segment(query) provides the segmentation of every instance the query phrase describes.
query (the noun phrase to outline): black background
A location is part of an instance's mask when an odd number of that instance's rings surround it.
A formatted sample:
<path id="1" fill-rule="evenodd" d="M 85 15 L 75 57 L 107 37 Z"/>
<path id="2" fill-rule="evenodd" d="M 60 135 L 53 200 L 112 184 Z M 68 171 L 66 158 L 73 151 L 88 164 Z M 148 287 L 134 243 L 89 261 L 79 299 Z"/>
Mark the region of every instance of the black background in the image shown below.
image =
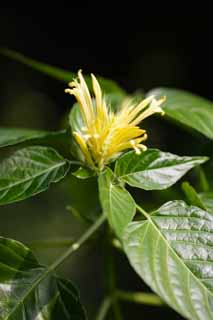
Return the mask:
<path id="1" fill-rule="evenodd" d="M 103 7 L 92 5 L 79 6 L 75 5 L 67 5 L 52 3 L 48 8 L 33 7 L 29 10 L 18 7 L 2 8 L 0 13 L 1 21 L 0 35 L 1 45 L 14 49 L 36 59 L 76 72 L 80 67 L 86 74 L 91 72 L 112 78 L 117 81 L 127 90 L 131 92 L 138 88 L 146 90 L 158 86 L 171 86 L 186 89 L 212 99 L 212 30 L 210 18 L 204 16 L 192 15 L 179 16 L 163 15 L 150 13 L 141 8 L 130 8 L 129 13 L 121 11 L 114 11 L 103 3 Z M 4 64 L 8 61 L 4 60 Z"/>

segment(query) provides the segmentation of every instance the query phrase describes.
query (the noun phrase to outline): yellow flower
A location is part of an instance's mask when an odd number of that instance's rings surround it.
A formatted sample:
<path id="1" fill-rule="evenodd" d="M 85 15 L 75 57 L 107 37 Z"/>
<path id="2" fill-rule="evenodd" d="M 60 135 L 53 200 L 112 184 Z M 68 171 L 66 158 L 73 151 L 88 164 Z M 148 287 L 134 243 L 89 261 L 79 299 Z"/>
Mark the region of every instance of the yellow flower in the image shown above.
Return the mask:
<path id="1" fill-rule="evenodd" d="M 141 121 L 155 113 L 164 113 L 160 106 L 165 101 L 165 97 L 157 100 L 152 96 L 150 96 L 136 105 L 132 103 L 131 99 L 125 99 L 116 113 L 111 110 L 107 105 L 99 84 L 96 78 L 93 74 L 91 75 L 94 94 L 95 99 L 92 99 L 88 87 L 80 70 L 78 74 L 79 81 L 76 79 L 69 84 L 69 88 L 64 91 L 75 96 L 79 104 L 84 125 L 79 132 L 74 131 L 73 135 L 83 154 L 87 165 L 93 169 L 102 170 L 105 165 L 117 157 L 126 150 L 133 148 L 138 155 L 141 151 L 146 150 L 146 146 L 141 143 L 147 139 L 146 131 L 142 129 L 138 126 Z"/>

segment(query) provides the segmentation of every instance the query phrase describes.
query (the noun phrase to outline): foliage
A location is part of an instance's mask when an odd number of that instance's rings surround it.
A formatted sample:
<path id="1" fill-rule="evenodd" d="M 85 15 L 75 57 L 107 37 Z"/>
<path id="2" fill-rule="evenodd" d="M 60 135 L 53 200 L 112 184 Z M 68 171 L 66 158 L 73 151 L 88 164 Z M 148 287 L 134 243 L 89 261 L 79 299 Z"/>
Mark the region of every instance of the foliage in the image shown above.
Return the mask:
<path id="1" fill-rule="evenodd" d="M 187 319 L 196 319 L 209 320 L 213 318 L 213 196 L 211 176 L 209 166 L 200 167 L 209 160 L 200 146 L 197 156 L 189 144 L 187 157 L 185 156 L 150 148 L 141 152 L 136 151 L 121 152 L 104 167 L 100 171 L 87 166 L 81 149 L 74 139 L 72 133 L 82 130 L 83 121 L 76 103 L 69 116 L 69 129 L 57 132 L 49 132 L 15 128 L 0 128 L 0 147 L 15 146 L 17 150 L 10 156 L 2 160 L 0 167 L 0 205 L 10 204 L 36 196 L 50 187 L 52 183 L 57 183 L 71 175 L 70 181 L 74 186 L 73 195 L 80 192 L 83 198 L 89 192 L 91 196 L 88 204 L 78 199 L 69 205 L 72 214 L 89 224 L 87 231 L 77 240 L 71 243 L 67 251 L 49 266 L 42 266 L 28 247 L 15 240 L 0 237 L 0 319 L 27 319 L 65 319 L 82 320 L 87 318 L 86 313 L 81 303 L 78 292 L 70 281 L 61 278 L 55 273 L 57 268 L 97 232 L 106 220 L 109 227 L 103 230 L 106 240 L 105 244 L 110 243 L 109 255 L 116 246 L 126 255 L 132 267 L 143 281 L 157 294 L 123 292 L 116 287 L 113 280 L 97 315 L 97 320 L 103 320 L 111 307 L 113 312 L 113 319 L 122 319 L 118 303 L 123 300 L 152 305 L 163 306 L 164 302 Z M 213 112 L 212 102 L 192 94 L 174 89 L 161 88 L 152 90 L 146 95 L 166 96 L 167 100 L 162 104 L 166 119 L 171 120 L 173 126 L 179 126 L 199 144 L 201 137 L 211 140 L 213 136 L 212 120 Z M 40 63 L 8 49 L 2 49 L 1 53 L 56 79 L 64 81 L 72 79 L 73 75 L 69 72 Z M 147 212 L 144 207 L 136 203 L 134 188 L 142 189 L 139 198 L 142 204 L 148 202 L 143 197 L 143 190 L 154 193 L 161 200 L 161 190 L 167 190 L 168 201 L 158 208 L 157 201 L 153 212 Z M 127 95 L 114 81 L 100 78 L 100 83 L 107 95 L 107 100 L 111 102 L 112 107 L 115 111 Z M 56 136 L 59 140 L 70 134 L 70 139 L 66 139 L 67 149 L 71 151 L 69 157 L 59 153 L 56 146 L 36 145 L 49 136 Z M 171 196 L 177 190 L 182 191 L 182 199 L 174 200 Z M 190 183 L 186 181 L 180 186 L 180 180 L 186 173 Z M 29 145 L 19 148 L 20 144 L 27 141 Z M 79 190 L 74 190 L 76 185 L 77 180 Z M 89 79 L 89 89 L 92 84 Z M 197 131 L 199 135 L 192 136 Z M 158 117 L 156 121 L 163 121 Z M 193 175 L 188 174 L 191 169 Z M 96 194 L 98 189 L 99 199 Z"/>

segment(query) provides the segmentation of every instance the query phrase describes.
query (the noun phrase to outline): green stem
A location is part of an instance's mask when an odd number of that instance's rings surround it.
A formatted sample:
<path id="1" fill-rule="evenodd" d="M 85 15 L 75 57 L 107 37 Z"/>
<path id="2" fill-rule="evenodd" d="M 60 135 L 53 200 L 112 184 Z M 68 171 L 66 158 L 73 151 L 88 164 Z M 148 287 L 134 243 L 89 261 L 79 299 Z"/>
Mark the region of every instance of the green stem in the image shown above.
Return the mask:
<path id="1" fill-rule="evenodd" d="M 106 218 L 105 215 L 101 215 L 91 227 L 80 237 L 78 241 L 73 243 L 70 248 L 55 261 L 48 269 L 50 271 L 52 271 L 59 267 L 71 254 L 77 250 L 94 234 L 98 228 L 102 225 Z"/>
<path id="2" fill-rule="evenodd" d="M 117 298 L 123 301 L 125 301 L 135 303 L 149 305 L 156 306 L 160 306 L 165 305 L 164 303 L 157 295 L 148 293 L 134 292 L 126 292 L 118 290 L 115 294 Z"/>
<path id="3" fill-rule="evenodd" d="M 114 319 L 117 320 L 122 320 L 123 318 L 122 316 L 120 307 L 119 302 L 117 298 L 114 298 L 113 303 L 112 301 L 112 306 L 114 315 Z"/>
<path id="4" fill-rule="evenodd" d="M 150 217 L 148 213 L 142 208 L 137 204 L 136 203 L 136 207 L 138 211 L 142 213 L 142 215 L 148 219 L 150 219 Z"/>
<path id="5" fill-rule="evenodd" d="M 54 262 L 49 266 L 43 274 L 41 274 L 31 286 L 29 290 L 24 294 L 20 303 L 27 299 L 33 291 L 46 277 L 63 263 L 72 253 L 76 251 L 92 236 L 103 223 L 106 219 L 105 215 L 101 215 L 96 221 L 79 239 L 78 241 L 73 243 L 68 250 L 64 253 Z M 18 303 L 13 309 L 13 311 L 16 311 L 19 305 Z"/>
<path id="6" fill-rule="evenodd" d="M 117 298 L 114 294 L 116 291 L 116 285 L 115 272 L 115 268 L 114 253 L 112 249 L 111 240 L 111 236 L 109 231 L 108 230 L 109 233 L 107 245 L 108 249 L 107 254 L 107 282 L 109 294 L 109 296 L 113 297 L 112 302 L 112 310 L 114 318 L 113 319 L 117 320 L 121 320 L 123 319 L 120 308 L 119 302 Z"/>
<path id="7" fill-rule="evenodd" d="M 32 249 L 37 249 L 42 250 L 60 248 L 68 247 L 74 243 L 74 240 L 72 239 L 61 239 L 55 240 L 45 239 L 43 240 L 34 240 L 27 242 L 26 241 L 26 245 Z M 113 247 L 117 249 L 118 251 L 123 252 L 123 250 L 120 242 L 118 239 L 114 238 L 113 240 L 112 238 L 112 243 Z"/>
<path id="8" fill-rule="evenodd" d="M 111 303 L 111 301 L 110 297 L 106 297 L 101 304 L 101 305 L 96 317 L 96 320 L 104 320 L 109 310 Z"/>
<path id="9" fill-rule="evenodd" d="M 78 165 L 82 166 L 82 162 L 74 160 L 69 160 L 69 163 L 74 165 Z"/>

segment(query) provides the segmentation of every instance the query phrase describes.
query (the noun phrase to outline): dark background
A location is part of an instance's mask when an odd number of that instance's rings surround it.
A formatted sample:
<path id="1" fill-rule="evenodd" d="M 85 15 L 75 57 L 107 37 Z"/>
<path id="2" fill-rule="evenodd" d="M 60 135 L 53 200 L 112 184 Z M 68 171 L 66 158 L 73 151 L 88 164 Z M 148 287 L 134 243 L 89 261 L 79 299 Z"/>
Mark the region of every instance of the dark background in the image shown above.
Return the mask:
<path id="1" fill-rule="evenodd" d="M 92 72 L 115 80 L 130 93 L 138 89 L 145 91 L 158 86 L 169 86 L 188 90 L 213 100 L 212 79 L 213 64 L 212 53 L 212 27 L 207 18 L 199 16 L 167 16 L 148 14 L 143 11 L 136 18 L 137 7 L 125 16 L 122 11 L 116 12 L 108 8 L 106 3 L 99 3 L 99 12 L 95 13 L 95 5 L 85 6 L 64 6 L 62 2 L 56 5 L 51 4 L 47 10 L 35 7 L 28 10 L 17 7 L 0 9 L 0 45 L 15 50 L 33 58 L 74 72 L 81 68 L 86 73 Z M 71 98 L 63 93 L 65 85 L 4 57 L 0 57 L 0 125 L 28 127 L 46 129 L 59 129 L 63 126 L 71 105 Z M 68 215 L 65 207 L 70 200 L 70 190 L 63 184 L 59 187 L 53 186 L 48 193 L 15 205 L 1 208 L 0 234 L 26 242 L 39 238 L 66 238 L 74 236 L 82 231 L 75 219 Z M 81 294 L 92 319 L 103 294 L 103 273 L 104 263 L 102 259 L 105 254 L 97 245 L 92 248 L 86 248 L 74 257 L 70 263 L 61 271 L 70 276 L 81 290 Z M 162 319 L 180 319 L 182 318 L 166 308 L 161 309 L 124 304 L 123 309 L 127 319 L 141 317 L 153 319 L 162 315 Z M 123 257 L 118 254 L 117 261 L 119 272 L 118 282 L 120 287 L 140 291 L 142 285 Z M 61 250 L 48 252 L 39 249 L 37 253 L 44 262 L 50 262 Z"/>

